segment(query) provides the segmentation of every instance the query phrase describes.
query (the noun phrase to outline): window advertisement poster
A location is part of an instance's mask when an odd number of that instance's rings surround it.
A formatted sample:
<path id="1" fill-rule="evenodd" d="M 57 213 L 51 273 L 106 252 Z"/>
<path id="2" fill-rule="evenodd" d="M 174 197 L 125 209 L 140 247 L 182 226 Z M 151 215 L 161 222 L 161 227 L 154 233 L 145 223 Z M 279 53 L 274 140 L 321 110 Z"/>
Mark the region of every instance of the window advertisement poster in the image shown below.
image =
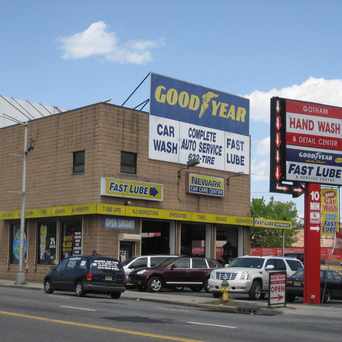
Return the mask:
<path id="1" fill-rule="evenodd" d="M 13 264 L 17 264 L 19 263 L 20 255 L 20 225 L 19 223 L 17 224 L 12 224 L 11 227 L 11 243 L 10 262 Z M 24 237 L 24 259 L 27 260 L 28 250 L 27 231 L 25 226 Z"/>
<path id="2" fill-rule="evenodd" d="M 335 185 L 342 186 L 342 108 L 320 104 L 291 100 L 286 100 L 286 131 L 285 135 L 286 147 L 286 180 L 295 181 Z"/>
<path id="3" fill-rule="evenodd" d="M 268 305 L 271 306 L 277 305 L 280 306 L 285 306 L 286 304 L 286 272 L 270 272 L 269 275 L 269 288 Z"/>
<path id="4" fill-rule="evenodd" d="M 339 189 L 335 188 L 321 188 L 320 194 L 321 204 L 321 233 L 328 235 L 334 234 L 339 231 L 339 224 L 340 220 L 339 213 Z"/>
<path id="5" fill-rule="evenodd" d="M 250 174 L 250 147 L 249 124 L 249 100 L 244 98 L 155 74 L 151 74 L 151 97 L 149 127 L 149 159 L 185 164 L 190 160 L 196 159 L 200 161 L 199 167 L 246 174 Z"/>
<path id="6" fill-rule="evenodd" d="M 74 256 L 78 256 L 82 254 L 82 226 L 81 221 L 73 223 L 64 223 L 63 231 L 62 248 L 62 255 L 65 259 L 65 257 Z"/>
<path id="7" fill-rule="evenodd" d="M 56 251 L 56 223 L 41 223 L 39 226 L 39 263 L 44 264 L 57 264 Z"/>

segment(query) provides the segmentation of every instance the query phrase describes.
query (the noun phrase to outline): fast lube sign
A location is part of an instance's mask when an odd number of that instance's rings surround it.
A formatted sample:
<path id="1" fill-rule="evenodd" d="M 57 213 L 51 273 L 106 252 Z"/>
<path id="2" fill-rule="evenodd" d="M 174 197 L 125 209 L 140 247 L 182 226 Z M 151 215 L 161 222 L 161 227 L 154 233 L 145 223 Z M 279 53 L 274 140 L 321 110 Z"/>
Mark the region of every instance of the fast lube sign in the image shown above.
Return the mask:
<path id="1" fill-rule="evenodd" d="M 158 75 L 151 74 L 151 93 L 149 139 L 149 158 L 164 161 L 185 164 L 190 160 L 195 159 L 200 161 L 199 167 L 249 174 L 250 164 L 249 109 L 249 100 L 241 97 L 236 96 Z"/>

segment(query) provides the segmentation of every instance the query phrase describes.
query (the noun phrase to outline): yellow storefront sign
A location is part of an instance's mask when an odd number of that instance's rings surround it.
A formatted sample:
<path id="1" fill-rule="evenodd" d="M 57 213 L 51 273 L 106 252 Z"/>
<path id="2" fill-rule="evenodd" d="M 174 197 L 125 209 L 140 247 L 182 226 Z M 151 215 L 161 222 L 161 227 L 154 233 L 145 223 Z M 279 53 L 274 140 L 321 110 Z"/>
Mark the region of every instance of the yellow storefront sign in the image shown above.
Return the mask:
<path id="1" fill-rule="evenodd" d="M 207 175 L 203 175 L 190 173 L 188 175 L 188 180 L 187 189 L 188 193 L 192 194 L 209 196 L 218 197 L 224 197 L 224 178 L 220 177 L 216 177 Z"/>
<path id="2" fill-rule="evenodd" d="M 25 213 L 26 218 L 58 217 L 80 215 L 101 215 L 146 218 L 166 220 L 221 224 L 226 225 L 232 225 L 258 228 L 281 229 L 293 229 L 290 221 L 272 220 L 268 219 L 237 216 L 220 215 L 209 213 L 204 213 L 183 211 L 152 208 L 109 204 L 97 203 L 86 204 L 63 206 L 35 209 L 28 209 Z M 20 215 L 19 210 L 7 212 L 0 212 L 0 220 L 6 220 L 19 219 Z"/>
<path id="3" fill-rule="evenodd" d="M 101 177 L 101 196 L 108 196 L 126 198 L 139 199 L 153 201 L 163 201 L 163 186 L 162 184 L 122 179 L 110 177 Z"/>

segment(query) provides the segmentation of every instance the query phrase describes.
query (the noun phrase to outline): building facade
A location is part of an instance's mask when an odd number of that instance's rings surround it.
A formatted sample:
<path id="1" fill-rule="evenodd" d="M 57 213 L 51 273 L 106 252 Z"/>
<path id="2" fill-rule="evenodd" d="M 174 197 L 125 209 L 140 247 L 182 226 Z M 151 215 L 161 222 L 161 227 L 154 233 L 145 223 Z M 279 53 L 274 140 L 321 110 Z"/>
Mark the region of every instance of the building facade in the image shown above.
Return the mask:
<path id="1" fill-rule="evenodd" d="M 148 113 L 104 103 L 92 105 L 30 121 L 28 127 L 27 177 L 25 243 L 25 268 L 29 280 L 41 280 L 50 266 L 59 262 L 64 256 L 96 253 L 125 259 L 134 255 L 161 254 L 175 254 L 204 255 L 214 258 L 228 258 L 247 253 L 249 249 L 249 228 L 253 223 L 250 217 L 250 176 L 196 167 L 187 168 L 182 165 L 148 159 L 149 120 Z M 22 159 L 24 139 L 24 128 L 20 124 L 0 129 L 0 278 L 14 278 L 18 268 L 21 194 Z M 220 196 L 188 193 L 190 177 L 194 175 L 200 180 L 222 180 Z"/>

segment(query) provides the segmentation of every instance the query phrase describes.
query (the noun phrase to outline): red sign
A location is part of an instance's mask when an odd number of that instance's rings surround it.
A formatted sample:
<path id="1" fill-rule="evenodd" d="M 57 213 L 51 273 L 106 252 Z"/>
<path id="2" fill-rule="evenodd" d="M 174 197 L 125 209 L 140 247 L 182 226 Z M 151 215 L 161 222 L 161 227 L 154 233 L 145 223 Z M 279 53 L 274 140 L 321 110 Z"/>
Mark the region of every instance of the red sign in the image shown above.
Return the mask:
<path id="1" fill-rule="evenodd" d="M 320 304 L 320 224 L 321 220 L 320 205 L 320 184 L 308 183 L 305 195 L 305 206 L 304 239 L 304 258 L 305 262 L 304 273 L 304 303 L 309 304 Z"/>

